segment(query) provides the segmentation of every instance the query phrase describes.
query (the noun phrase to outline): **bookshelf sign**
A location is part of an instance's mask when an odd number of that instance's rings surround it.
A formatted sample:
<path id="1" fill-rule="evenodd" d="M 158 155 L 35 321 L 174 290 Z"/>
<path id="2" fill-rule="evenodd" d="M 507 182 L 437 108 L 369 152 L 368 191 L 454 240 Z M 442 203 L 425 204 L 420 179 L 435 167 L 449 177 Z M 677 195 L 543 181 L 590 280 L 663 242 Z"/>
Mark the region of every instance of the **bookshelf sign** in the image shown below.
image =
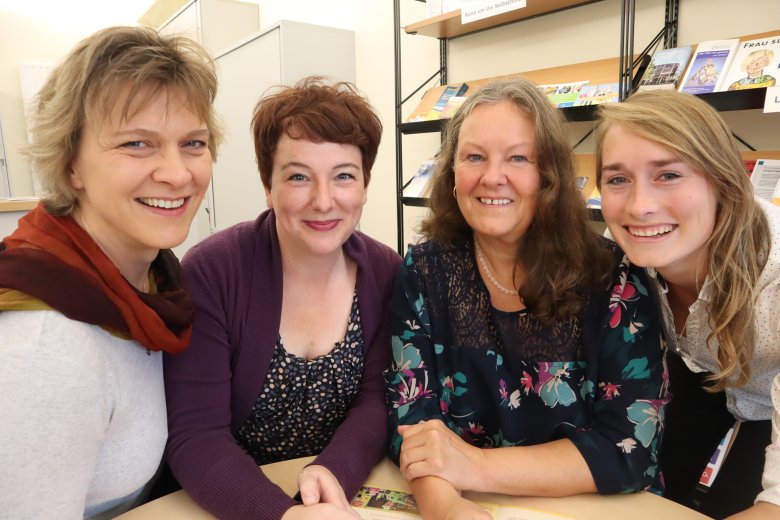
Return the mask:
<path id="1" fill-rule="evenodd" d="M 472 0 L 463 3 L 461 7 L 461 23 L 465 24 L 486 18 L 526 7 L 526 0 Z"/>
<path id="2" fill-rule="evenodd" d="M 780 86 L 773 86 L 767 88 L 764 106 L 764 113 L 780 112 Z"/>

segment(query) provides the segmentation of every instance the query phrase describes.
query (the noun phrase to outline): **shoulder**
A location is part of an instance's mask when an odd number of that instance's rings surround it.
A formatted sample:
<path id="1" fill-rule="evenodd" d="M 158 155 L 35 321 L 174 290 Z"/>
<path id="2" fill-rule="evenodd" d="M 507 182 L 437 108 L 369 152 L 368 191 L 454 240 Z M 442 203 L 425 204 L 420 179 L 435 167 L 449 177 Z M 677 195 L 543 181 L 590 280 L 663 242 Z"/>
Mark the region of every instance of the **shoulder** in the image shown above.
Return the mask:
<path id="1" fill-rule="evenodd" d="M 239 223 L 213 234 L 192 247 L 183 258 L 182 265 L 197 263 L 208 263 L 222 259 L 226 256 L 246 255 L 250 252 L 257 237 L 258 231 L 262 225 L 262 214 L 257 220 Z"/>
<path id="2" fill-rule="evenodd" d="M 10 386 L 32 398 L 31 392 L 39 396 L 48 395 L 56 401 L 69 400 L 108 398 L 113 360 L 112 349 L 116 349 L 115 342 L 127 343 L 140 350 L 139 346 L 134 342 L 117 338 L 97 326 L 70 319 L 56 311 L 9 311 L 0 313 L 0 343 L 4 348 L 0 357 L 0 385 L 6 389 Z"/>
<path id="3" fill-rule="evenodd" d="M 237 279 L 241 284 L 245 282 L 257 266 L 258 258 L 258 244 L 265 235 L 269 235 L 269 213 L 267 210 L 255 220 L 237 224 L 216 233 L 198 243 L 186 253 L 181 263 L 186 288 L 191 291 L 201 285 L 208 284 L 210 292 L 220 286 L 235 285 Z"/>
<path id="4" fill-rule="evenodd" d="M 417 265 L 435 264 L 446 264 L 463 260 L 470 254 L 473 248 L 473 243 L 470 239 L 457 241 L 449 244 L 445 244 L 435 240 L 430 240 L 409 246 L 406 256 L 407 264 L 412 262 Z"/>
<path id="5" fill-rule="evenodd" d="M 759 207 L 763 212 L 767 218 L 771 243 L 770 256 L 770 261 L 780 265 L 780 207 L 772 203 L 762 199 L 756 198 L 757 203 Z"/>
<path id="6" fill-rule="evenodd" d="M 346 244 L 350 254 L 355 253 L 356 259 L 359 263 L 363 263 L 367 262 L 380 272 L 388 272 L 395 273 L 401 261 L 399 254 L 389 246 L 359 231 L 355 231 Z"/>

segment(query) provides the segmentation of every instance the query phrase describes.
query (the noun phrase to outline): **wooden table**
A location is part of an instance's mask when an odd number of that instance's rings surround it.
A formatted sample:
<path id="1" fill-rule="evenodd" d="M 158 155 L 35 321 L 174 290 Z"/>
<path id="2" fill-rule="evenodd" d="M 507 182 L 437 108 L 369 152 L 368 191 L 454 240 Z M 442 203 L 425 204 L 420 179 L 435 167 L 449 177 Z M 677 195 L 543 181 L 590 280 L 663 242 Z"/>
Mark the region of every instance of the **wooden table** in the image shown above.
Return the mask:
<path id="1" fill-rule="evenodd" d="M 572 517 L 578 520 L 604 520 L 619 519 L 642 520 L 702 520 L 708 517 L 651 493 L 603 496 L 590 494 L 561 498 L 547 498 L 513 497 L 488 493 L 476 493 L 466 492 L 464 496 L 477 501 L 498 504 L 526 507 Z M 195 504 L 184 491 L 178 491 L 137 508 L 120 516 L 121 520 L 142 520 L 213 519 L 214 517 Z M 301 468 L 313 458 L 309 457 L 262 466 L 265 474 L 292 497 L 297 491 L 297 475 Z M 385 458 L 374 470 L 367 481 L 367 485 L 409 492 L 409 485 L 392 462 Z"/>

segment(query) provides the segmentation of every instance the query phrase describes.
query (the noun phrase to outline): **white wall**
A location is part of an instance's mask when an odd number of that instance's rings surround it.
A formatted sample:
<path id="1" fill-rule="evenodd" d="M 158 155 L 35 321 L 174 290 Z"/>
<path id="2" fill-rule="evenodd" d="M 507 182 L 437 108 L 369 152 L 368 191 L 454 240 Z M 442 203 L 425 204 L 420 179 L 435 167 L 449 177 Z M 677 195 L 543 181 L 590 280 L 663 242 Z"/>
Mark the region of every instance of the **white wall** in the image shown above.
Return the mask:
<path id="1" fill-rule="evenodd" d="M 56 63 L 80 40 L 100 28 L 116 24 L 132 24 L 154 0 L 79 0 L 79 6 L 67 1 L 19 0 L 0 0 L 0 116 L 2 120 L 8 163 L 11 192 L 13 196 L 33 196 L 33 187 L 28 160 L 19 152 L 27 140 L 18 70 L 19 62 Z"/>
<path id="2" fill-rule="evenodd" d="M 253 0 L 260 5 L 262 27 L 282 18 L 349 29 L 356 32 L 357 85 L 378 109 L 385 127 L 385 134 L 374 170 L 361 229 L 392 247 L 396 246 L 395 205 L 394 82 L 393 9 L 391 0 Z M 450 42 L 450 81 L 464 80 L 614 56 L 618 55 L 619 0 L 606 0 L 588 6 L 460 38 Z M 9 144 L 20 144 L 25 139 L 16 65 L 18 61 L 56 60 L 79 39 L 98 27 L 87 28 L 80 22 L 86 11 L 71 9 L 60 15 L 56 24 L 37 23 L 32 18 L 8 12 L 6 3 L 35 5 L 35 1 L 0 0 L 0 111 Z M 682 44 L 780 29 L 780 3 L 776 0 L 681 0 L 678 42 Z M 403 86 L 406 94 L 438 67 L 438 41 L 431 38 L 403 35 Z M 725 117 L 745 139 L 760 148 L 780 148 L 775 129 L 780 127 L 779 116 L 757 118 L 755 113 L 725 113 Z M 637 7 L 637 51 L 658 30 L 663 19 L 663 0 L 642 0 Z M 436 151 L 437 135 L 404 136 L 404 168 L 410 175 L 422 159 Z M 13 195 L 32 194 L 32 185 L 22 159 L 9 149 Z M 424 19 L 424 3 L 412 0 L 402 0 L 402 25 Z M 588 124 L 573 125 L 573 140 L 587 132 Z M 421 210 L 406 208 L 407 221 L 414 221 Z M 95 5 L 109 4 L 112 9 L 119 3 L 105 0 Z M 416 102 L 412 99 L 403 113 L 408 113 Z M 589 151 L 587 142 L 581 151 Z"/>

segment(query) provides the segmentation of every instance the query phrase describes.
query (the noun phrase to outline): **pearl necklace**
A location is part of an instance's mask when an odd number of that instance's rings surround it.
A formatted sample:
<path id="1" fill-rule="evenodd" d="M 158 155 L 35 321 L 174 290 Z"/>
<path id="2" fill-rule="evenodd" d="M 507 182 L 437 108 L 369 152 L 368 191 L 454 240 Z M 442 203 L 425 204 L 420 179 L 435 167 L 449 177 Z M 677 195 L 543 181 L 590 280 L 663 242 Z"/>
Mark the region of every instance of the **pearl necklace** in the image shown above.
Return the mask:
<path id="1" fill-rule="evenodd" d="M 474 238 L 475 249 L 479 262 L 488 278 L 496 288 L 500 290 L 503 293 L 511 296 L 515 296 L 519 294 L 517 290 L 509 289 L 502 285 L 496 278 L 490 268 L 483 252 L 476 238 Z"/>

